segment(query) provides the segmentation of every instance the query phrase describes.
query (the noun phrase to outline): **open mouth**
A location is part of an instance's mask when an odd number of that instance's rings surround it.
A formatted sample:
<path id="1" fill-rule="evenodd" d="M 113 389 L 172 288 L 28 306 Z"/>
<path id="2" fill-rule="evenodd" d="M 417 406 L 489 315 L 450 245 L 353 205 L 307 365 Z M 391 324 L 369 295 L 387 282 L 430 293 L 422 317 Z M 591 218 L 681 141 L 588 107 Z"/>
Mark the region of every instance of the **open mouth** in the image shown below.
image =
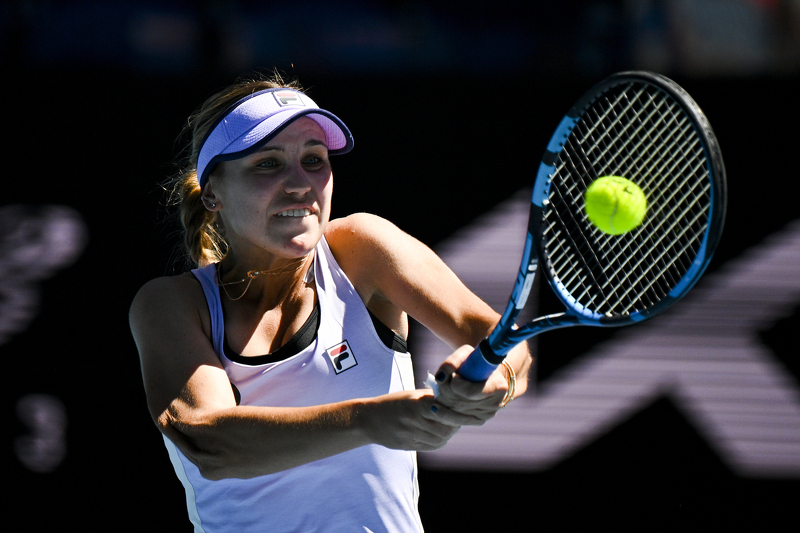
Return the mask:
<path id="1" fill-rule="evenodd" d="M 311 214 L 311 210 L 306 208 L 304 209 L 292 209 L 284 211 L 279 212 L 276 216 L 283 217 L 303 217 L 307 216 Z"/>

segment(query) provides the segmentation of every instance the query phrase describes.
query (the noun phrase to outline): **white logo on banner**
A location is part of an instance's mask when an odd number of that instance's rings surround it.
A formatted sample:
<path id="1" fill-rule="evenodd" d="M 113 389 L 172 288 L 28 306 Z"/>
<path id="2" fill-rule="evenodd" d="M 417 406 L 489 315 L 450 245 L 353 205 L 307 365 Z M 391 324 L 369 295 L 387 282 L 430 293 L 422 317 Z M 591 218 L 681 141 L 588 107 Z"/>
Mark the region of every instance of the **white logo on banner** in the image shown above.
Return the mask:
<path id="1" fill-rule="evenodd" d="M 33 206 L 9 205 L 0 207 L 0 345 L 6 342 L 14 335 L 23 332 L 39 311 L 41 282 L 55 275 L 57 271 L 74 263 L 84 249 L 88 233 L 81 217 L 75 210 L 64 206 L 40 205 Z M 63 402 L 54 395 L 33 393 L 19 398 L 16 404 L 16 415 L 25 428 L 25 433 L 14 438 L 14 450 L 17 458 L 27 469 L 39 473 L 53 472 L 62 463 L 66 455 L 66 437 L 67 415 Z"/>

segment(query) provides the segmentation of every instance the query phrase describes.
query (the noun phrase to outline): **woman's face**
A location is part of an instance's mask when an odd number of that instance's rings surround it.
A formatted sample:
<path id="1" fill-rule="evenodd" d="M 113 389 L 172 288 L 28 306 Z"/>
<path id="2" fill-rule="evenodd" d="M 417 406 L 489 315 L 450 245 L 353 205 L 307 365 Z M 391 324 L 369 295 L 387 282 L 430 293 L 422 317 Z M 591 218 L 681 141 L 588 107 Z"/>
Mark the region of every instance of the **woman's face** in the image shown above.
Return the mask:
<path id="1" fill-rule="evenodd" d="M 333 182 L 325 134 L 313 119 L 303 117 L 296 120 L 258 151 L 239 159 L 220 163 L 215 170 L 205 188 L 203 195 L 207 207 L 215 203 L 224 225 L 226 238 L 232 251 L 241 259 L 252 254 L 255 261 L 266 252 L 279 258 L 298 258 L 310 252 L 322 237 L 329 218 Z"/>

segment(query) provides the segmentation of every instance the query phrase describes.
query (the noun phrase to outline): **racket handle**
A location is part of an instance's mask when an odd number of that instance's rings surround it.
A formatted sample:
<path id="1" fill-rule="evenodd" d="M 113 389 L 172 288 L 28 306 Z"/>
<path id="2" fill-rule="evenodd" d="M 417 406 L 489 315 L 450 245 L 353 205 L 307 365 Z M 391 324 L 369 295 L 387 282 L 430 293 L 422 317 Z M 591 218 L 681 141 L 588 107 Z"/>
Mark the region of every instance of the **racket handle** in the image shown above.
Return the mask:
<path id="1" fill-rule="evenodd" d="M 488 342 L 485 338 L 473 351 L 456 372 L 461 376 L 466 379 L 473 382 L 485 381 L 502 362 L 505 357 L 497 355 L 490 347 Z"/>

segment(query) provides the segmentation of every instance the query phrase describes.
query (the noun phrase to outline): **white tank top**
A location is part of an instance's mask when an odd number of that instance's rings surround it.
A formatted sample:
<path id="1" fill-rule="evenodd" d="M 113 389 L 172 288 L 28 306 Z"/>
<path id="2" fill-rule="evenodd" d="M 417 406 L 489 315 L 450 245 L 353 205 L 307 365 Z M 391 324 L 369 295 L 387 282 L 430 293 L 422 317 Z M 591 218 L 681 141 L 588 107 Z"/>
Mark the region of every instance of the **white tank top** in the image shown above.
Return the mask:
<path id="1" fill-rule="evenodd" d="M 422 531 L 417 505 L 418 496 L 416 452 L 387 449 L 378 445 L 369 445 L 281 472 L 249 479 L 228 479 L 213 481 L 203 478 L 196 467 L 165 437 L 165 443 L 175 470 L 186 491 L 188 511 L 196 532 L 309 532 L 352 531 L 405 533 Z M 213 345 L 231 381 L 241 395 L 240 405 L 283 406 L 295 407 L 326 404 L 354 398 L 372 397 L 415 387 L 410 355 L 391 350 L 378 337 L 366 307 L 333 256 L 324 237 L 316 248 L 313 268 L 320 311 L 319 330 L 313 342 L 299 353 L 280 361 L 255 365 L 232 361 L 224 355 L 224 325 L 219 289 L 214 280 L 215 264 L 192 271 L 203 286 L 211 316 Z"/>

